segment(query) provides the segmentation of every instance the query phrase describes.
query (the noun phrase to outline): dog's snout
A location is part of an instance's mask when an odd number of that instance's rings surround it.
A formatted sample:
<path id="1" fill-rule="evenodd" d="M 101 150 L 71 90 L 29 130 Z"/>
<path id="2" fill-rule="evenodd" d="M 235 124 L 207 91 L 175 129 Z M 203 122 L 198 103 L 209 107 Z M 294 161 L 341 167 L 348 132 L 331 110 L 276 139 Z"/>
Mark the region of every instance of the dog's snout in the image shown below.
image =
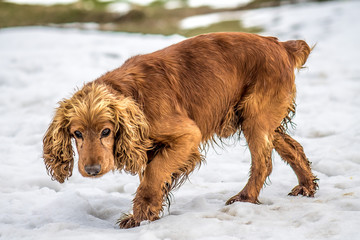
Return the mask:
<path id="1" fill-rule="evenodd" d="M 92 176 L 95 176 L 99 174 L 101 170 L 101 165 L 97 164 L 93 165 L 86 165 L 85 168 L 86 173 Z"/>

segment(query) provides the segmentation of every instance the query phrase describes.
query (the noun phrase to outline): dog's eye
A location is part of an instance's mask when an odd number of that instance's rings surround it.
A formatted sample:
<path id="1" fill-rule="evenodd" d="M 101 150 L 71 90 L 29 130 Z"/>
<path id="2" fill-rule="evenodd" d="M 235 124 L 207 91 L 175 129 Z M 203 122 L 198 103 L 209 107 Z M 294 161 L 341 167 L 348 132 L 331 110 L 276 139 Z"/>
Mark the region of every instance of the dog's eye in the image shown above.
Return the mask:
<path id="1" fill-rule="evenodd" d="M 104 129 L 101 133 L 101 137 L 103 137 L 101 138 L 109 136 L 110 132 L 111 132 L 109 128 Z"/>
<path id="2" fill-rule="evenodd" d="M 74 132 L 75 137 L 79 139 L 83 138 L 82 137 L 82 133 L 81 132 L 77 130 L 77 131 Z"/>

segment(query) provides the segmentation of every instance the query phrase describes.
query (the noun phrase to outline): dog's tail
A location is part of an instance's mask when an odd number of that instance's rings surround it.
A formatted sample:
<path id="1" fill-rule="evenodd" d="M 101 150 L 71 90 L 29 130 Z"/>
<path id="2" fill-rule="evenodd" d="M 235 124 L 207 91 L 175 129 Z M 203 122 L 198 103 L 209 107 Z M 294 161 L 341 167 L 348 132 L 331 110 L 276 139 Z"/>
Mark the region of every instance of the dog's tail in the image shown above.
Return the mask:
<path id="1" fill-rule="evenodd" d="M 287 51 L 289 55 L 292 62 L 297 69 L 301 69 L 305 63 L 310 53 L 314 47 L 310 48 L 308 44 L 305 41 L 301 40 L 291 40 L 289 41 L 283 42 L 283 45 Z"/>

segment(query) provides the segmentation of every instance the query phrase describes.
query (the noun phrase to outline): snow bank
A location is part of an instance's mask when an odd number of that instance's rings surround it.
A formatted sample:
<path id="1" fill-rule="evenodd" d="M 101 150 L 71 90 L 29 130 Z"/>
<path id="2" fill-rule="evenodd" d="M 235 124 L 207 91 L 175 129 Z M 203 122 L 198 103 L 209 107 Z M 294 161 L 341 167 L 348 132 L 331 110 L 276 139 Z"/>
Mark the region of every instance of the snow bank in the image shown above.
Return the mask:
<path id="1" fill-rule="evenodd" d="M 214 8 L 231 8 L 238 7 L 244 5 L 252 1 L 250 0 L 228 0 L 224 1 L 214 0 L 188 0 L 188 5 L 191 7 L 195 7 L 208 6 Z"/>
<path id="2" fill-rule="evenodd" d="M 235 20 L 239 20 L 242 14 L 242 12 L 236 11 L 234 12 L 227 12 L 215 13 L 199 15 L 188 17 L 180 21 L 180 28 L 185 29 L 190 29 L 194 28 L 205 27 L 214 24 L 218 22 Z"/>
<path id="3" fill-rule="evenodd" d="M 272 8 L 247 12 L 248 21 L 266 26 L 266 34 L 278 36 L 282 39 L 300 38 L 317 45 L 307 63 L 308 69 L 301 70 L 296 79 L 298 88 L 297 129 L 292 131 L 295 138 L 303 145 L 308 157 L 313 163 L 313 171 L 320 179 L 320 188 L 314 198 L 290 197 L 286 194 L 298 183 L 291 169 L 274 153 L 274 169 L 267 186 L 262 190 L 260 197 L 261 205 L 242 203 L 224 206 L 225 201 L 239 191 L 246 184 L 250 162 L 250 156 L 244 140 L 236 146 L 208 151 L 206 163 L 190 177 L 191 181 L 175 192 L 170 214 L 166 209 L 162 219 L 133 229 L 119 230 L 115 224 L 118 217 L 131 209 L 131 201 L 138 184 L 137 177 L 116 173 L 107 175 L 99 179 L 88 179 L 81 177 L 76 168 L 70 180 L 63 184 L 51 181 L 42 162 L 42 137 L 50 121 L 57 102 L 65 97 L 70 97 L 75 88 L 122 64 L 130 56 L 154 51 L 183 39 L 177 35 L 171 37 L 44 28 L 17 28 L 0 30 L 0 160 L 1 164 L 0 181 L 0 239 L 199 239 L 357 239 L 360 220 L 360 97 L 360 68 L 358 61 L 360 34 L 356 28 L 359 18 L 360 2 L 354 1 L 307 4 L 296 7 Z"/>

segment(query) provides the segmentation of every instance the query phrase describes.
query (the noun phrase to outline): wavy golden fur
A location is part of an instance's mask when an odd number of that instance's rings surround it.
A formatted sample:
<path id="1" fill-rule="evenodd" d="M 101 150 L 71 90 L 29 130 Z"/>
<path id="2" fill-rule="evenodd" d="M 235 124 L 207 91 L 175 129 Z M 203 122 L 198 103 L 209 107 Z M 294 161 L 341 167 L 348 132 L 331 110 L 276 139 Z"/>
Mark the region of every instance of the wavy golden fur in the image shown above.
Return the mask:
<path id="1" fill-rule="evenodd" d="M 47 170 L 53 178 L 62 183 L 67 178 L 71 176 L 73 165 L 73 152 L 71 144 L 71 139 L 70 126 L 74 121 L 83 126 L 89 127 L 109 121 L 114 125 L 114 129 L 117 139 L 122 141 L 115 141 L 114 148 L 114 163 L 117 170 L 123 170 L 132 174 L 142 173 L 145 168 L 147 160 L 147 151 L 150 145 L 148 124 L 144 116 L 135 102 L 129 98 L 121 96 L 117 97 L 108 91 L 106 87 L 92 83 L 90 83 L 74 94 L 72 98 L 62 101 L 57 109 L 55 116 L 44 138 L 44 158 Z"/>
<path id="2" fill-rule="evenodd" d="M 299 40 L 295 41 L 279 42 L 276 38 L 243 33 L 214 33 L 195 37 L 150 54 L 136 56 L 128 60 L 119 68 L 105 74 L 93 82 L 87 84 L 70 98 L 62 101 L 44 137 L 44 160 L 48 172 L 53 178 L 61 183 L 71 175 L 74 163 L 71 138 L 75 139 L 79 160 L 78 166 L 81 174 L 86 177 L 99 177 L 111 170 L 123 170 L 132 174 L 140 174 L 140 183 L 133 201 L 133 214 L 127 215 L 119 220 L 120 228 L 138 227 L 142 220 L 156 220 L 163 209 L 163 202 L 173 188 L 180 185 L 203 159 L 200 153 L 201 146 L 214 140 L 215 134 L 220 140 L 242 132 L 247 140 L 252 159 L 250 175 L 248 182 L 243 190 L 227 201 L 227 205 L 237 201 L 258 203 L 258 195 L 266 179 L 272 171 L 271 153 L 274 148 L 286 162 L 290 164 L 298 178 L 300 184 L 291 191 L 290 195 L 314 196 L 317 183 L 301 145 L 286 133 L 286 127 L 295 111 L 295 99 L 296 91 L 294 70 L 302 67 L 311 51 L 306 42 Z"/>

